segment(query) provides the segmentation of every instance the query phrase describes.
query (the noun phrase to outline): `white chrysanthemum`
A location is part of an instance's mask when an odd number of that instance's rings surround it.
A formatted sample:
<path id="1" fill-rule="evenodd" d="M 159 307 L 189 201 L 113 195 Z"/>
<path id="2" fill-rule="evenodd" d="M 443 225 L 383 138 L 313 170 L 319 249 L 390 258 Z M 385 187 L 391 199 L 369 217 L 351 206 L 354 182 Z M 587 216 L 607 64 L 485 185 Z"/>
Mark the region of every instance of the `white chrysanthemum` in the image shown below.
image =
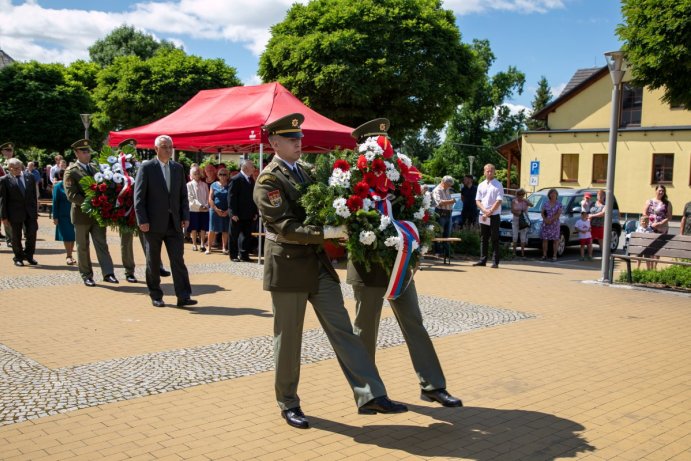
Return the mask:
<path id="1" fill-rule="evenodd" d="M 117 157 L 113 156 L 108 156 L 107 158 L 107 162 L 112 165 L 113 163 L 114 165 L 117 161 Z"/>
<path id="2" fill-rule="evenodd" d="M 422 247 L 421 245 L 420 252 L 423 256 L 424 255 L 428 253 L 429 249 L 427 246 L 423 245 Z"/>
<path id="3" fill-rule="evenodd" d="M 369 150 L 364 154 L 366 159 L 368 162 L 372 162 L 376 156 L 376 155 L 373 151 Z"/>
<path id="4" fill-rule="evenodd" d="M 420 208 L 417 212 L 414 213 L 414 218 L 418 220 L 422 220 L 425 214 L 425 210 L 424 208 Z"/>
<path id="5" fill-rule="evenodd" d="M 391 236 L 393 237 L 388 237 L 384 242 L 387 247 L 394 247 L 397 249 L 399 249 L 401 242 L 401 241 L 400 237 L 396 236 Z"/>
<path id="6" fill-rule="evenodd" d="M 347 206 L 344 206 L 336 208 L 336 214 L 344 218 L 346 218 L 350 217 L 351 213 Z"/>
<path id="7" fill-rule="evenodd" d="M 132 154 L 127 154 L 125 157 L 126 160 L 131 160 L 133 156 Z"/>
<path id="8" fill-rule="evenodd" d="M 132 167 L 133 166 L 132 163 L 128 162 L 125 163 L 125 168 L 126 170 L 130 170 Z"/>
<path id="9" fill-rule="evenodd" d="M 413 239 L 412 244 L 412 250 L 414 251 L 418 249 L 419 248 L 419 244 L 418 241 Z"/>
<path id="10" fill-rule="evenodd" d="M 111 167 L 110 166 L 109 164 L 99 164 L 99 168 L 101 172 L 109 171 Z"/>
<path id="11" fill-rule="evenodd" d="M 384 162 L 387 169 L 395 169 L 395 165 L 394 164 L 390 162 L 385 160 Z"/>
<path id="12" fill-rule="evenodd" d="M 362 244 L 367 245 L 371 245 L 375 242 L 376 238 L 376 236 L 374 232 L 370 231 L 361 231 L 359 236 L 359 240 Z"/>
<path id="13" fill-rule="evenodd" d="M 433 232 L 434 230 L 434 225 L 429 225 L 428 224 L 427 229 L 429 232 Z"/>
<path id="14" fill-rule="evenodd" d="M 109 170 L 103 171 L 103 178 L 106 180 L 111 180 L 113 177 L 113 172 L 108 169 Z"/>
<path id="15" fill-rule="evenodd" d="M 364 198 L 363 201 L 363 209 L 364 211 L 368 211 L 373 208 L 374 204 L 374 203 L 371 199 L 367 198 Z"/>
<path id="16" fill-rule="evenodd" d="M 118 163 L 112 165 L 111 170 L 114 172 L 122 172 L 122 166 Z"/>
<path id="17" fill-rule="evenodd" d="M 335 208 L 339 208 L 345 206 L 346 206 L 347 201 L 345 198 L 339 197 L 334 200 L 332 206 Z"/>
<path id="18" fill-rule="evenodd" d="M 379 230 L 381 231 L 385 230 L 391 223 L 391 219 L 387 216 L 383 215 L 380 217 L 380 221 Z"/>
<path id="19" fill-rule="evenodd" d="M 122 183 L 124 179 L 124 176 L 121 174 L 116 172 L 115 174 L 114 172 L 112 178 L 113 182 L 114 182 L 118 184 Z"/>
<path id="20" fill-rule="evenodd" d="M 104 178 L 103 174 L 99 172 L 97 172 L 94 176 L 94 180 L 98 183 L 103 182 Z"/>
<path id="21" fill-rule="evenodd" d="M 398 158 L 408 167 L 410 167 L 412 166 L 412 162 L 410 158 L 405 155 L 401 153 L 397 153 Z"/>
<path id="22" fill-rule="evenodd" d="M 350 183 L 350 179 L 351 173 L 350 171 L 344 171 L 339 168 L 337 168 L 332 171 L 332 174 L 328 180 L 329 186 L 333 186 L 348 187 Z"/>
<path id="23" fill-rule="evenodd" d="M 394 181 L 394 182 L 399 180 L 400 176 L 400 172 L 394 169 L 389 169 L 386 171 L 386 175 L 389 180 Z"/>

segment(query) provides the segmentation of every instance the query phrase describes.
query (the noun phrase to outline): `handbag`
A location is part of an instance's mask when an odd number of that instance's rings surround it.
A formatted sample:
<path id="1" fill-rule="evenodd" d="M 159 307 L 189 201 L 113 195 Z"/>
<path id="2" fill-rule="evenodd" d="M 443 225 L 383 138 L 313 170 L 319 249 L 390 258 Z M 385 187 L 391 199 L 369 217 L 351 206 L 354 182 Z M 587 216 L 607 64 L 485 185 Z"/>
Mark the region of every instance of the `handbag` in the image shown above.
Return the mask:
<path id="1" fill-rule="evenodd" d="M 530 227 L 531 223 L 529 218 L 525 212 L 524 212 L 519 215 L 519 219 L 518 224 L 520 230 Z"/>

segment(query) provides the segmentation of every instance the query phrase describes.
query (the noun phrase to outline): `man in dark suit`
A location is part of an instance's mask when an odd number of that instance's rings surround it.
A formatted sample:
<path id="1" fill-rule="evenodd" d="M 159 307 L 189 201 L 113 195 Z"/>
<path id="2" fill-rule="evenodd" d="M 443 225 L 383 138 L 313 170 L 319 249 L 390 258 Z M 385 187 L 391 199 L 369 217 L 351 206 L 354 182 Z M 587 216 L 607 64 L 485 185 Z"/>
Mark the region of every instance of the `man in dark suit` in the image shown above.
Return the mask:
<path id="1" fill-rule="evenodd" d="M 0 178 L 4 176 L 8 173 L 5 168 L 7 162 L 14 157 L 14 144 L 11 142 L 6 142 L 0 145 Z M 12 244 L 11 242 L 12 238 L 11 230 L 11 226 L 9 224 L 5 226 L 5 230 L 6 236 L 3 236 L 0 232 L 0 238 L 5 238 L 7 244 L 10 248 Z"/>
<path id="2" fill-rule="evenodd" d="M 0 217 L 5 227 L 12 229 L 12 247 L 14 254 L 14 265 L 23 266 L 23 259 L 32 265 L 38 264 L 34 257 L 35 248 L 38 225 L 37 188 L 33 175 L 24 172 L 22 161 L 12 158 L 7 163 L 8 173 L 0 179 Z M 22 245 L 22 236 L 24 230 L 26 240 L 24 248 Z"/>
<path id="3" fill-rule="evenodd" d="M 160 135 L 155 140 L 156 158 L 144 162 L 138 172 L 135 182 L 135 192 L 134 203 L 138 226 L 146 240 L 146 280 L 152 302 L 155 307 L 165 307 L 160 281 L 161 246 L 164 242 L 170 261 L 178 307 L 196 305 L 197 301 L 191 299 L 191 288 L 188 272 L 184 262 L 184 238 L 183 231 L 189 224 L 189 207 L 184 170 L 181 164 L 171 160 L 174 151 L 172 139 L 166 135 Z"/>
<path id="4" fill-rule="evenodd" d="M 253 176 L 255 169 L 254 163 L 246 159 L 241 161 L 241 171 L 231 180 L 228 194 L 229 216 L 231 217 L 230 230 L 230 257 L 233 262 L 250 261 L 249 255 L 251 238 L 251 233 L 258 216 L 258 211 L 253 199 L 254 180 Z"/>

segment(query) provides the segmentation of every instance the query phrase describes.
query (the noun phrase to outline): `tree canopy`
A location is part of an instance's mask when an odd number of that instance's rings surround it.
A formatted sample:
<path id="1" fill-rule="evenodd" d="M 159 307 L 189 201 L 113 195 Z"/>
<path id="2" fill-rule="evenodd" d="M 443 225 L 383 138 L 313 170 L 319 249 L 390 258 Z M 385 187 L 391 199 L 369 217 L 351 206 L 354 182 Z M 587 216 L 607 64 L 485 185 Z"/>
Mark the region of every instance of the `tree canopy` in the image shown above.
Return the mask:
<path id="1" fill-rule="evenodd" d="M 628 62 L 631 66 L 630 70 L 637 84 L 655 89 L 664 88 L 663 101 L 674 104 L 684 104 L 687 108 L 691 108 L 691 0 L 622 0 L 622 12 L 625 22 L 617 27 L 617 34 L 625 42 L 622 48 Z"/>
<path id="2" fill-rule="evenodd" d="M 424 127 L 441 128 L 458 104 L 470 95 L 479 70 L 468 46 L 462 43 L 453 12 L 442 8 L 440 0 L 314 0 L 305 5 L 294 3 L 284 21 L 272 27 L 272 36 L 260 60 L 259 73 L 264 81 L 279 81 L 312 108 L 340 122 L 355 126 L 380 115 L 391 119 L 391 134 L 399 137 L 409 131 L 417 131 Z"/>
<path id="3" fill-rule="evenodd" d="M 79 114 L 91 112 L 93 105 L 87 89 L 78 81 L 74 80 L 62 64 L 43 64 L 34 61 L 25 63 L 14 63 L 0 70 L 0 92 L 2 99 L 0 106 L 0 132 L 4 140 L 12 140 L 20 147 L 34 146 L 54 150 L 63 150 L 73 142 L 83 136 L 84 130 Z"/>
<path id="4" fill-rule="evenodd" d="M 531 113 L 534 114 L 541 110 L 549 104 L 552 98 L 551 91 L 546 77 L 542 76 L 538 83 L 538 87 L 532 102 L 532 109 Z M 536 130 L 545 129 L 547 125 L 544 120 L 537 120 L 531 118 L 527 120 L 527 127 L 531 130 Z"/>
<path id="5" fill-rule="evenodd" d="M 103 69 L 98 75 L 98 83 L 93 95 L 98 109 L 94 116 L 94 126 L 104 131 L 134 127 L 151 122 L 166 115 L 180 107 L 200 90 L 236 86 L 241 85 L 234 68 L 226 65 L 222 59 L 203 59 L 197 56 L 186 55 L 181 49 L 159 50 L 151 59 L 143 60 L 136 56 L 117 57 L 113 64 Z"/>
<path id="6" fill-rule="evenodd" d="M 117 57 L 124 56 L 136 56 L 144 60 L 152 58 L 159 49 L 175 49 L 174 43 L 164 40 L 158 41 L 151 35 L 138 31 L 133 26 L 123 25 L 114 30 L 104 38 L 95 42 L 89 49 L 90 60 L 103 68 L 113 63 Z"/>

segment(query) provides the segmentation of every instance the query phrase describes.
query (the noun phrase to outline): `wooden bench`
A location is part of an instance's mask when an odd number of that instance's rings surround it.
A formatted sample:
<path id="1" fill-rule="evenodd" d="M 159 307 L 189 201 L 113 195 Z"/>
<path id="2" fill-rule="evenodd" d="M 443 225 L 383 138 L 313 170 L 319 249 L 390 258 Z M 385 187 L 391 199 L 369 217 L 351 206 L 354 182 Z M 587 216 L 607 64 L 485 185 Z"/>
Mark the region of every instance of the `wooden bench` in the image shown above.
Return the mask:
<path id="1" fill-rule="evenodd" d="M 451 264 L 451 257 L 453 252 L 451 250 L 451 244 L 460 242 L 463 240 L 457 237 L 439 237 L 431 239 L 433 243 L 439 243 L 443 244 L 443 251 L 442 255 L 443 259 L 443 264 Z M 429 254 L 424 258 L 420 262 L 426 262 L 431 265 L 433 264 L 429 258 Z M 421 270 L 423 269 L 422 264 L 419 269 Z M 432 251 L 432 249 L 429 250 Z"/>
<path id="2" fill-rule="evenodd" d="M 691 259 L 691 236 L 650 233 L 633 233 L 630 238 L 628 248 L 628 254 L 611 254 L 611 267 L 613 267 L 615 259 L 620 259 L 625 261 L 627 266 L 627 282 L 632 283 L 632 276 L 631 261 L 643 261 L 668 264 L 672 265 L 691 266 L 690 262 L 681 261 L 672 259 L 661 260 L 660 257 L 671 258 Z"/>

